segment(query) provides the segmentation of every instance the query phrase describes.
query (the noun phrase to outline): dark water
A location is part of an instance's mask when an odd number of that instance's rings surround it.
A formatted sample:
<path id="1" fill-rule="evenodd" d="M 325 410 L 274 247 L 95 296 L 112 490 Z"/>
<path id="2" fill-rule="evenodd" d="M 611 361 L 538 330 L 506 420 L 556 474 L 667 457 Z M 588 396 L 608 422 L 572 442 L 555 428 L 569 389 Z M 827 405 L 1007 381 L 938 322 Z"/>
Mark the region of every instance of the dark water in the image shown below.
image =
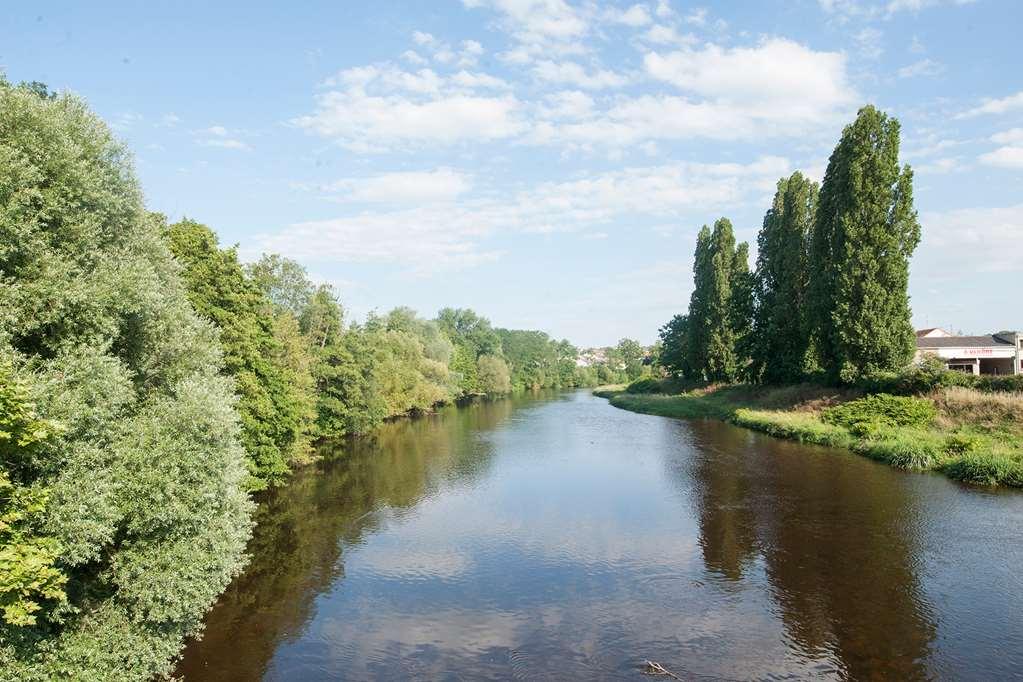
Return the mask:
<path id="1" fill-rule="evenodd" d="M 646 680 L 639 665 L 650 658 L 687 679 L 1006 679 L 1023 675 L 1023 494 L 967 489 L 936 475 L 902 473 L 843 452 L 779 441 L 716 422 L 684 422 L 620 411 L 584 392 L 497 402 L 389 425 L 372 441 L 348 447 L 338 460 L 304 472 L 261 506 L 250 565 L 207 618 L 207 635 L 187 649 L 179 670 L 188 680 L 477 680 L 481 679 Z"/>

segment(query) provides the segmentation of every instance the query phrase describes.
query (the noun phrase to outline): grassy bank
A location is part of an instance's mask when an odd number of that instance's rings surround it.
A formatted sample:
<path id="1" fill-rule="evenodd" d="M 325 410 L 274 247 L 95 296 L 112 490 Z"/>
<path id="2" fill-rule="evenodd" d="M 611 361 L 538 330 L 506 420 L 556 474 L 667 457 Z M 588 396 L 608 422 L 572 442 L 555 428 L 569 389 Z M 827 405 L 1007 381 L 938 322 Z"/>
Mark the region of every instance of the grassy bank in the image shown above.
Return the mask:
<path id="1" fill-rule="evenodd" d="M 714 418 L 779 437 L 809 443 L 845 448 L 902 469 L 941 471 L 953 479 L 977 484 L 1023 487 L 1023 393 L 987 393 L 964 387 L 937 388 L 922 396 L 906 398 L 878 394 L 866 397 L 862 390 L 800 385 L 775 388 L 734 385 L 709 387 L 671 394 L 629 393 L 622 387 L 601 387 L 593 393 L 609 399 L 613 406 L 637 412 L 681 419 Z"/>

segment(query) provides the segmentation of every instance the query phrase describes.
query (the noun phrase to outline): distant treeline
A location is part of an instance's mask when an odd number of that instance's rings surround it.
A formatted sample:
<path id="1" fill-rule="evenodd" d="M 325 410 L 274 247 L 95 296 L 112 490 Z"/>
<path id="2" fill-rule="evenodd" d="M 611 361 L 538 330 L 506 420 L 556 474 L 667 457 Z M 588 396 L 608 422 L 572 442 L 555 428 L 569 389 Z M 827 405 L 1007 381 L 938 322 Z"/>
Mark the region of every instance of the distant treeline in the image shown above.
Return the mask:
<path id="1" fill-rule="evenodd" d="M 670 374 L 696 381 L 787 383 L 810 379 L 847 384 L 905 367 L 914 355 L 914 338 L 908 296 L 909 259 L 920 239 L 920 228 L 913 205 L 911 168 L 899 165 L 899 123 L 871 106 L 865 106 L 844 132 L 829 161 L 821 187 L 798 172 L 780 180 L 759 234 L 756 268 L 750 272 L 747 243 L 736 244 L 731 223 L 724 217 L 700 231 L 695 252 L 694 287 L 687 314 L 677 315 L 661 329 L 661 363 Z"/>
<path id="2" fill-rule="evenodd" d="M 438 404 L 519 390 L 587 385 L 633 378 L 642 370 L 643 348 L 628 339 L 603 353 L 604 360 L 577 367 L 577 348 L 539 332 L 498 329 L 469 309 L 444 309 L 430 321 L 403 307 L 358 324 L 346 318 L 333 289 L 313 283 L 299 264 L 273 254 L 247 266 L 205 226 L 189 219 L 173 224 L 146 209 L 127 151 L 79 98 L 53 94 L 41 83 L 13 85 L 0 78 L 0 680 L 147 679 L 169 675 L 184 638 L 199 631 L 203 614 L 243 566 L 253 510 L 248 492 L 283 483 L 294 466 L 310 460 L 314 440 L 369 432 L 386 418 L 430 410 Z"/>

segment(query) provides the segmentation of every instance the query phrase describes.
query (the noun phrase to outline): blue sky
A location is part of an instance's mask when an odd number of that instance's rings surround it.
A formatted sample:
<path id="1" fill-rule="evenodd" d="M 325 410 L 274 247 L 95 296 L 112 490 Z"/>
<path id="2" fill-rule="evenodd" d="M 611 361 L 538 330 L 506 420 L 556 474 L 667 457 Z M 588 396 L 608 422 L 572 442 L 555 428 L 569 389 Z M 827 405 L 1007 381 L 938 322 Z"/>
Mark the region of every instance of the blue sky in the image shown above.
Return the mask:
<path id="1" fill-rule="evenodd" d="M 1013 287 L 1023 275 L 1023 83 L 1019 39 L 1023 2 L 988 0 L 808 0 L 771 3 L 579 2 L 556 0 L 436 0 L 432 2 L 308 2 L 10 3 L 0 21 L 0 64 L 11 80 L 38 80 L 82 95 L 131 147 L 150 208 L 206 222 L 248 259 L 267 249 L 297 258 L 316 279 L 334 283 L 353 318 L 407 304 L 431 317 L 441 306 L 471 306 L 500 326 L 542 329 L 583 346 L 609 344 L 626 335 L 652 343 L 659 326 L 686 307 L 691 287 L 691 257 L 698 228 L 724 214 L 752 244 L 778 178 L 799 168 L 819 180 L 842 128 L 864 103 L 874 103 L 903 122 L 903 160 L 912 164 L 924 238 L 912 264 L 911 293 L 916 326 L 946 326 L 974 334 L 1023 326 Z"/>

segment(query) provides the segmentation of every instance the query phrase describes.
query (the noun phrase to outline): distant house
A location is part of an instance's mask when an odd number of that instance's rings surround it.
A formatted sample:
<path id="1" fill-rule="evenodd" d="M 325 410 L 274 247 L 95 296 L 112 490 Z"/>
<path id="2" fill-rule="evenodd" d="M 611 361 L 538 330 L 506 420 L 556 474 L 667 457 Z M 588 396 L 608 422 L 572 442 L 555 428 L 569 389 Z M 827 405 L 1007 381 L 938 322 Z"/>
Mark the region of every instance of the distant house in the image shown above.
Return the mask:
<path id="1" fill-rule="evenodd" d="M 939 357 L 949 369 L 975 374 L 1004 375 L 1019 374 L 1023 373 L 1023 332 L 1013 331 L 1003 331 L 988 335 L 978 336 L 955 336 L 940 328 L 919 329 L 916 333 L 916 358 L 917 362 L 927 355 Z"/>

